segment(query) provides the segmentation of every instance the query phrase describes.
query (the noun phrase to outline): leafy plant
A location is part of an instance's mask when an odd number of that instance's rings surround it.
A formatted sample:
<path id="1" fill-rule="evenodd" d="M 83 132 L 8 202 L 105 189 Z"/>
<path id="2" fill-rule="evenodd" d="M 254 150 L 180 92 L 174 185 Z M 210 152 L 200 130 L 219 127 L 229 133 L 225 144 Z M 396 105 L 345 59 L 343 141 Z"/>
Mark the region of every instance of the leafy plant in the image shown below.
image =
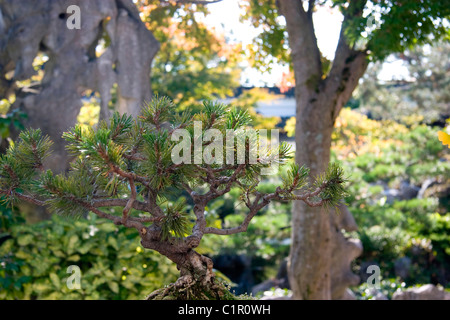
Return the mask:
<path id="1" fill-rule="evenodd" d="M 12 126 L 19 130 L 25 129 L 21 121 L 22 120 L 27 118 L 27 115 L 18 109 L 14 109 L 9 112 L 5 114 L 0 116 L 0 137 L 3 139 L 9 137 L 10 133 L 10 127 Z"/>
<path id="2" fill-rule="evenodd" d="M 151 251 L 145 252 L 139 242 L 139 233 L 132 229 L 119 228 L 112 223 L 97 218 L 95 214 L 90 214 L 87 219 L 64 218 L 54 215 L 51 220 L 32 225 L 19 225 L 12 228 L 10 238 L 0 246 L 0 299 L 62 299 L 66 300 L 93 299 L 117 300 L 130 299 L 143 299 L 148 292 L 163 286 L 166 282 L 175 280 L 177 272 L 173 264 L 161 255 Z M 67 270 L 70 265 L 77 265 L 81 271 L 81 289 L 69 289 L 66 283 L 70 275 Z"/>
<path id="3" fill-rule="evenodd" d="M 367 282 L 358 287 L 358 289 L 354 291 L 355 295 L 356 295 L 357 299 L 362 300 L 374 300 L 374 299 L 379 291 L 382 294 L 388 299 L 392 299 L 393 294 L 397 291 L 405 288 L 406 284 L 398 279 L 392 278 L 387 279 L 381 279 L 380 284 L 380 290 L 375 289 L 370 286 Z"/>

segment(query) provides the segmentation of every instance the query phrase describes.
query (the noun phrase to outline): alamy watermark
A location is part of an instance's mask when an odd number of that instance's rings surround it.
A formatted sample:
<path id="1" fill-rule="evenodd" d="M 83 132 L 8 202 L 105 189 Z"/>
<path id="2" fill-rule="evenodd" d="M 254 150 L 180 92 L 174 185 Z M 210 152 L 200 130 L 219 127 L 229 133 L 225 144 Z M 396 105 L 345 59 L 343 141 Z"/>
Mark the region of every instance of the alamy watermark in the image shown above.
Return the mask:
<path id="1" fill-rule="evenodd" d="M 380 20 L 376 18 L 373 16 L 372 16 L 367 19 L 367 28 L 370 30 L 380 29 L 381 28 L 381 24 Z"/>
<path id="2" fill-rule="evenodd" d="M 66 281 L 66 284 L 69 289 L 81 289 L 81 272 L 80 268 L 76 265 L 70 265 L 67 269 L 66 273 L 71 273 L 71 274 Z"/>
<path id="3" fill-rule="evenodd" d="M 71 5 L 67 7 L 66 13 L 71 15 L 67 18 L 66 25 L 69 30 L 77 29 L 77 30 L 81 29 L 81 10 L 79 6 L 75 5 Z"/>
<path id="4" fill-rule="evenodd" d="M 380 267 L 376 265 L 369 265 L 367 268 L 366 273 L 371 274 L 368 278 L 367 281 L 368 286 L 372 288 L 374 288 L 380 290 L 381 286 L 380 287 L 380 282 L 381 274 Z"/>

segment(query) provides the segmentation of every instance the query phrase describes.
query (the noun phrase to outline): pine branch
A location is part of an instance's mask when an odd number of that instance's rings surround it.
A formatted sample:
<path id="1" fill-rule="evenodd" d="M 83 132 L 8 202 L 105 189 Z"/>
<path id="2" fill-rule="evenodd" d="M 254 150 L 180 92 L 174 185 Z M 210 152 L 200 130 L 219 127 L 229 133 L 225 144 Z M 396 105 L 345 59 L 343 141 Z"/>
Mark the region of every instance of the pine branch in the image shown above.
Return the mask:
<path id="1" fill-rule="evenodd" d="M 0 194 L 4 194 L 10 197 L 14 197 L 27 202 L 31 203 L 35 205 L 41 206 L 45 206 L 45 201 L 42 201 L 30 196 L 25 195 L 20 193 L 9 190 L 0 190 Z"/>
<path id="2" fill-rule="evenodd" d="M 140 117 L 134 121 L 131 117 L 115 113 L 110 120 L 99 123 L 97 131 L 91 128 L 84 130 L 78 125 L 62 135 L 68 142 L 67 150 L 76 158 L 67 174 L 54 175 L 51 171 L 42 172 L 44 161 L 50 152 L 51 141 L 38 130 L 28 130 L 21 133 L 19 141 L 0 158 L 0 191 L 9 201 L 20 200 L 46 207 L 55 214 L 80 215 L 90 211 L 98 216 L 112 221 L 116 224 L 139 230 L 143 242 L 147 247 L 165 251 L 184 253 L 198 246 L 204 234 L 228 235 L 246 231 L 251 221 L 259 211 L 273 201 L 302 201 L 311 206 L 336 207 L 346 195 L 342 168 L 332 163 L 326 172 L 315 179 L 313 183 L 308 183 L 309 170 L 293 164 L 281 184 L 273 193 L 261 193 L 257 188 L 260 182 L 261 170 L 273 161 L 282 164 L 291 157 L 289 145 L 282 143 L 279 147 L 264 149 L 255 163 L 251 163 L 246 155 L 245 163 L 238 163 L 237 146 L 233 146 L 234 164 L 197 164 L 173 163 L 171 156 L 175 143 L 171 138 L 176 129 L 185 129 L 193 143 L 195 135 L 194 121 L 202 121 L 202 135 L 209 129 L 217 130 L 224 135 L 228 129 L 235 133 L 250 124 L 251 118 L 247 111 L 228 107 L 220 103 L 204 102 L 202 113 L 192 116 L 186 112 L 178 116 L 175 104 L 167 98 L 155 98 L 144 108 Z M 248 212 L 240 226 L 225 229 L 220 229 L 206 226 L 205 209 L 211 201 L 228 193 L 234 185 L 241 189 L 241 199 L 248 208 Z M 171 190 L 175 188 L 187 190 L 192 199 L 195 218 L 192 225 L 183 199 L 172 204 L 166 203 Z M 248 137 L 234 137 L 247 154 L 260 144 L 252 145 Z M 122 208 L 121 215 L 108 214 L 102 208 Z M 207 191 L 201 194 L 195 190 L 198 185 L 207 186 Z M 140 216 L 131 216 L 132 209 L 141 212 Z M 201 144 L 203 149 L 211 145 L 209 141 Z"/>
<path id="3" fill-rule="evenodd" d="M 122 220 L 123 224 L 125 224 L 128 218 L 128 214 L 131 209 L 133 206 L 133 204 L 136 199 L 137 194 L 136 189 L 134 182 L 134 180 L 130 178 L 129 181 L 129 183 L 131 195 L 124 208 L 122 212 L 123 214 Z"/>
<path id="4" fill-rule="evenodd" d="M 311 191 L 305 192 L 299 195 L 295 195 L 291 193 L 300 186 L 299 182 L 304 180 L 308 171 L 304 168 L 299 170 L 298 166 L 293 166 L 294 173 L 290 172 L 291 182 L 291 186 L 284 189 L 278 186 L 275 192 L 264 195 L 257 191 L 252 192 L 256 199 L 250 201 L 250 189 L 246 194 L 245 204 L 249 208 L 249 212 L 242 223 L 238 226 L 233 228 L 221 229 L 210 227 L 204 228 L 204 234 L 208 234 L 227 235 L 244 232 L 246 231 L 250 222 L 260 209 L 266 206 L 272 201 L 300 200 L 312 207 L 316 207 L 326 205 L 336 207 L 341 199 L 346 195 L 345 191 L 341 185 L 346 181 L 342 177 L 343 172 L 341 168 L 335 164 L 331 164 L 325 176 L 319 177 L 315 184 L 316 188 Z M 325 192 L 324 198 L 319 196 Z"/>

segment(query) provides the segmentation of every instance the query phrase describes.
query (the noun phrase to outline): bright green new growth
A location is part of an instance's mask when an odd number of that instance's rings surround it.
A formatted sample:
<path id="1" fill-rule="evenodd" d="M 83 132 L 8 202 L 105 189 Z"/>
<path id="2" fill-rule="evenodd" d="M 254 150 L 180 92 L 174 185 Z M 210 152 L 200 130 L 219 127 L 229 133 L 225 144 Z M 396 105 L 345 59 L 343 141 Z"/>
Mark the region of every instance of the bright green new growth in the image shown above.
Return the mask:
<path id="1" fill-rule="evenodd" d="M 182 238 L 184 235 L 189 233 L 188 227 L 189 225 L 189 221 L 187 215 L 186 205 L 184 199 L 179 199 L 176 203 L 172 204 L 168 204 L 166 208 L 166 214 L 162 221 L 162 239 L 169 239 L 172 234 L 177 238 Z"/>
<path id="2" fill-rule="evenodd" d="M 270 166 L 261 156 L 255 164 L 248 163 L 238 164 L 235 156 L 235 164 L 226 164 L 226 145 L 223 146 L 223 164 L 194 164 L 194 151 L 191 156 L 191 164 L 174 164 L 171 157 L 172 150 L 178 142 L 171 139 L 173 132 L 177 129 L 186 129 L 194 146 L 194 121 L 202 122 L 202 134 L 209 129 L 218 129 L 225 137 L 227 128 L 238 131 L 246 128 L 252 120 L 246 111 L 239 111 L 219 103 L 205 101 L 203 113 L 193 115 L 176 112 L 176 106 L 167 98 L 155 98 L 143 108 L 141 116 L 136 119 L 116 112 L 108 122 L 102 121 L 96 130 L 77 126 L 64 133 L 63 137 L 67 142 L 67 149 L 74 158 L 67 174 L 56 174 L 44 169 L 44 159 L 50 155 L 51 141 L 38 130 L 30 129 L 21 133 L 18 141 L 0 159 L 0 192 L 9 202 L 19 199 L 45 206 L 54 214 L 83 216 L 89 211 L 120 224 L 140 230 L 148 223 L 162 232 L 161 241 L 168 241 L 173 237 L 182 239 L 192 232 L 188 229 L 192 226 L 184 197 L 173 204 L 164 204 L 174 188 L 184 190 L 192 197 L 194 203 L 201 207 L 210 201 L 230 191 L 231 186 L 241 187 L 243 201 L 251 212 L 249 220 L 263 207 L 271 201 L 302 200 L 314 206 L 336 207 L 346 194 L 343 185 L 345 181 L 342 170 L 338 165 L 332 164 L 327 171 L 310 183 L 308 175 L 309 169 L 292 164 L 277 191 L 271 194 L 261 194 L 256 188 L 261 178 L 261 170 Z M 282 143 L 276 148 L 269 149 L 264 153 L 269 156 L 278 155 L 279 164 L 284 164 L 291 156 L 289 145 Z M 206 233 L 222 234 L 225 230 L 199 226 L 203 213 L 195 212 L 194 229 Z M 123 216 L 116 216 L 100 211 L 101 207 L 123 207 Z M 247 153 L 250 149 L 248 141 L 244 139 Z M 202 150 L 206 148 L 210 142 L 202 142 Z"/>

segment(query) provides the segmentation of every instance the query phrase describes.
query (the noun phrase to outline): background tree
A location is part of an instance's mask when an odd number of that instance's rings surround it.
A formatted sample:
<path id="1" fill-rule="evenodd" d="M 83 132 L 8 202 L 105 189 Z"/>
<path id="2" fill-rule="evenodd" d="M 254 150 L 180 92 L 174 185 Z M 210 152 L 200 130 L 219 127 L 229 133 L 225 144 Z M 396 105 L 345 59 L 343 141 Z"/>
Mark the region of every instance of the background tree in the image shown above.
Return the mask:
<path id="1" fill-rule="evenodd" d="M 233 97 L 240 85 L 239 80 L 242 72 L 243 52 L 240 43 L 230 43 L 226 36 L 215 29 L 208 26 L 204 23 L 205 16 L 209 14 L 208 6 L 203 5 L 211 2 L 142 0 L 136 3 L 141 19 L 159 42 L 160 48 L 152 64 L 152 91 L 157 95 L 170 97 L 178 107 L 180 111 L 190 107 L 192 111 L 199 112 L 203 109 L 202 101 L 206 99 L 222 99 Z M 273 128 L 281 120 L 277 117 L 267 118 L 258 115 L 254 109 L 258 101 L 265 99 L 271 99 L 275 96 L 256 89 L 246 90 L 236 98 L 230 98 L 234 105 L 248 110 L 257 128 Z M 79 118 L 80 122 L 89 125 L 97 123 L 100 106 L 95 96 L 91 101 L 87 102 Z M 110 106 L 114 105 L 117 98 L 117 88 L 113 88 Z"/>
<path id="2" fill-rule="evenodd" d="M 241 69 L 238 65 L 242 58 L 241 53 L 241 46 L 237 44 L 230 44 L 223 34 L 208 26 L 203 22 L 205 15 L 209 14 L 208 6 L 195 3 L 170 1 L 172 2 L 142 0 L 137 3 L 143 20 L 161 44 L 161 50 L 154 60 L 152 75 L 152 88 L 157 95 L 170 97 L 180 109 L 196 107 L 197 111 L 201 109 L 201 101 L 205 99 L 215 99 L 233 95 L 233 90 L 239 86 L 239 80 Z"/>
<path id="3" fill-rule="evenodd" d="M 229 294 L 224 287 L 215 281 L 212 259 L 195 252 L 205 234 L 227 235 L 244 232 L 255 215 L 272 201 L 301 200 L 311 206 L 335 207 L 345 194 L 343 172 L 339 166 L 332 165 L 310 185 L 307 180 L 309 170 L 294 164 L 279 187 L 272 193 L 265 193 L 257 189 L 262 169 L 271 165 L 272 160 L 282 163 L 289 158 L 289 148 L 285 143 L 276 148 L 260 151 L 256 163 L 250 163 L 249 151 L 257 146 L 251 141 L 237 133 L 249 124 L 250 118 L 245 111 L 230 110 L 222 104 L 204 102 L 204 112 L 193 117 L 188 113 L 178 115 L 174 104 L 167 98 L 153 99 L 135 122 L 131 116 L 114 114 L 109 123 L 102 121 L 96 131 L 76 126 L 64 134 L 69 150 L 75 157 L 68 175 L 55 175 L 50 170 L 44 171 L 44 162 L 49 156 L 51 142 L 48 137 L 42 137 L 40 129 L 23 131 L 18 142 L 9 148 L 7 154 L 2 156 L 0 167 L 0 192 L 10 201 L 22 200 L 47 207 L 54 213 L 73 216 L 82 215 L 89 211 L 118 225 L 138 230 L 143 248 L 155 250 L 175 263 L 182 274 L 172 286 L 153 292 L 148 299 L 159 299 L 170 296 L 180 299 L 225 299 Z M 241 187 L 241 200 L 248 209 L 248 214 L 240 225 L 225 229 L 208 226 L 205 215 L 207 203 L 228 193 L 233 186 Z M 206 131 L 210 129 L 215 130 L 224 137 L 229 129 L 237 135 L 233 148 L 233 162 L 226 161 L 229 146 L 206 141 Z M 183 151 L 183 162 L 176 164 L 172 161 L 172 154 L 179 143 L 173 138 L 178 129 L 185 129 L 188 135 L 183 137 L 183 144 L 189 143 L 189 147 Z M 182 198 L 171 204 L 166 203 L 166 197 L 171 193 L 171 187 L 186 190 L 194 205 L 189 211 L 186 207 L 186 201 Z M 210 146 L 214 146 L 214 159 L 223 160 L 209 164 L 202 160 L 200 164 L 194 164 L 198 155 L 193 148 L 199 138 L 203 154 L 213 154 Z M 237 149 L 243 146 L 246 153 L 244 164 L 238 161 Z M 121 217 L 107 212 L 105 208 L 122 207 Z M 194 120 L 201 121 L 202 129 L 200 136 L 194 131 Z M 218 159 L 220 148 L 224 157 Z"/>
<path id="4" fill-rule="evenodd" d="M 152 89 L 155 94 L 170 97 L 181 111 L 189 107 L 192 111 L 199 112 L 203 109 L 202 100 L 215 99 L 229 99 L 234 106 L 248 111 L 252 118 L 254 127 L 260 129 L 274 128 L 281 119 L 277 117 L 263 117 L 254 110 L 258 102 L 275 98 L 276 96 L 258 88 L 243 90 L 241 94 L 235 94 L 240 85 L 239 81 L 242 71 L 241 64 L 245 58 L 241 43 L 231 43 L 225 35 L 208 26 L 204 22 L 204 17 L 209 14 L 207 2 L 172 1 L 168 2 L 156 0 L 144 0 L 136 2 L 141 16 L 147 27 L 161 44 L 161 48 L 154 60 L 152 68 Z"/>
<path id="5" fill-rule="evenodd" d="M 449 7 L 445 3 L 432 1 L 421 2 L 419 7 L 416 1 L 368 1 L 364 0 L 350 1 L 340 0 L 324 3 L 312 0 L 308 1 L 289 0 L 269 1 L 249 0 L 246 5 L 247 11 L 245 18 L 250 19 L 256 27 L 262 26 L 263 31 L 256 43 L 264 56 L 282 59 L 288 55 L 295 75 L 296 115 L 296 162 L 308 166 L 313 177 L 326 168 L 330 158 L 331 137 L 335 120 L 343 106 L 346 104 L 364 73 L 370 60 L 382 60 L 394 52 L 402 52 L 413 45 L 429 43 L 434 39 L 448 35 L 444 21 L 449 15 Z M 307 207 L 297 201 L 294 206 L 292 221 L 293 225 L 289 272 L 291 285 L 296 299 L 328 299 L 342 297 L 342 290 L 332 289 L 332 281 L 342 276 L 333 274 L 332 257 L 340 254 L 332 251 L 332 235 L 340 232 L 340 227 L 329 216 L 322 214 L 320 209 Z M 317 5 L 329 5 L 340 10 L 343 16 L 340 35 L 334 58 L 329 68 L 323 63 L 314 30 L 313 16 Z M 369 18 L 372 26 L 379 26 L 370 28 L 368 24 Z"/>
<path id="6" fill-rule="evenodd" d="M 214 34 L 198 21 L 198 17 L 207 13 L 206 2 L 198 1 L 196 5 L 182 1 L 149 1 L 110 0 L 89 2 L 77 1 L 63 1 L 49 4 L 42 2 L 37 5 L 32 1 L 15 2 L 5 1 L 0 4 L 0 82 L 0 101 L 12 111 L 18 109 L 27 114 L 26 125 L 41 129 L 52 138 L 55 144 L 54 160 L 48 165 L 59 172 L 67 169 L 68 160 L 61 134 L 69 127 L 75 125 L 82 106 L 88 104 L 97 106 L 99 111 L 92 113 L 97 118 L 108 119 L 112 110 L 135 115 L 139 114 L 143 101 L 151 99 L 152 94 L 150 76 L 152 63 L 156 71 L 157 93 L 174 95 L 174 99 L 179 99 L 179 94 L 184 92 L 185 100 L 191 99 L 188 93 L 193 92 L 195 96 L 207 91 L 212 95 L 229 93 L 236 84 L 236 78 L 230 75 L 238 71 L 224 71 L 223 65 L 231 61 L 235 48 L 226 48 L 224 39 Z M 65 26 L 70 15 L 66 11 L 70 5 L 80 6 L 81 30 L 70 29 Z M 170 73 L 163 61 L 174 62 L 167 57 L 176 56 L 181 53 L 180 60 Z M 206 66 L 214 59 L 221 61 L 216 73 Z M 181 70 L 190 64 L 187 74 L 182 74 Z M 181 43 L 176 35 L 187 35 Z M 183 87 L 183 83 L 193 84 L 198 87 Z M 186 53 L 186 46 L 198 48 Z M 153 63 L 153 59 L 159 50 L 158 60 Z M 17 137 L 19 130 L 13 130 L 13 137 Z M 176 92 L 175 85 L 184 90 Z"/>
<path id="7" fill-rule="evenodd" d="M 114 107 L 122 113 L 137 115 L 143 101 L 151 97 L 149 77 L 151 62 L 159 47 L 159 43 L 139 18 L 139 13 L 133 2 L 128 0 L 86 2 L 82 1 L 41 2 L 27 1 L 18 2 L 10 1 L 1 1 L 0 6 L 1 22 L 0 29 L 0 76 L 2 83 L 0 94 L 0 100 L 6 98 L 11 101 L 11 109 L 18 109 L 27 114 L 26 126 L 39 128 L 53 139 L 55 151 L 49 166 L 59 172 L 66 170 L 69 161 L 61 135 L 69 127 L 75 125 L 86 91 L 98 92 L 101 108 L 100 117 L 109 118 L 109 106 L 112 86 L 117 85 L 117 98 Z M 71 5 L 79 5 L 81 24 L 80 29 L 70 29 L 66 26 L 69 15 L 66 9 Z M 12 137 L 19 135 L 16 129 Z M 103 52 L 97 51 L 103 47 Z"/>
<path id="8" fill-rule="evenodd" d="M 450 46 L 449 42 L 436 42 L 431 45 L 420 46 L 407 50 L 400 54 L 396 54 L 389 63 L 403 61 L 407 74 L 400 76 L 390 81 L 382 81 L 378 78 L 383 66 L 379 61 L 370 66 L 354 96 L 358 103 L 361 111 L 376 119 L 389 119 L 399 121 L 409 125 L 415 120 L 421 121 L 428 124 L 444 124 L 444 120 L 450 116 L 450 70 L 449 66 Z"/>

